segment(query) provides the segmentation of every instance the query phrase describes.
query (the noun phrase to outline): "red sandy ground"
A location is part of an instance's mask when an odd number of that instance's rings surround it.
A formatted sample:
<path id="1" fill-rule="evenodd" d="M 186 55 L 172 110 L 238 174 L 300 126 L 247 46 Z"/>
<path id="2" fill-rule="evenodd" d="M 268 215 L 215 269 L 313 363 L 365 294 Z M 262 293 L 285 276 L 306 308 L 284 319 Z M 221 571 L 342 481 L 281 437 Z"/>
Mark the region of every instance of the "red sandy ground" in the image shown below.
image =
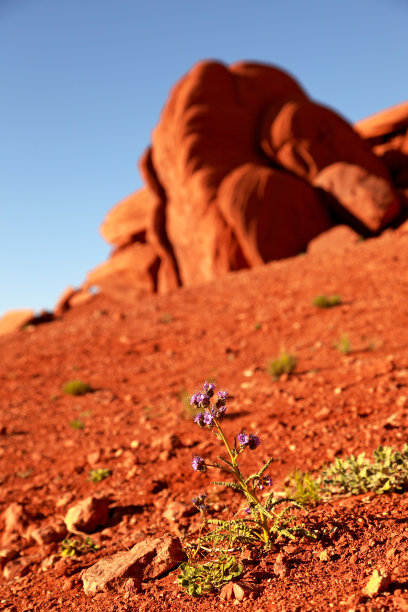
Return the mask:
<path id="1" fill-rule="evenodd" d="M 178 291 L 168 296 L 150 296 L 131 306 L 96 297 L 93 302 L 68 312 L 63 319 L 0 338 L 0 393 L 2 434 L 0 438 L 1 488 L 0 512 L 15 501 L 24 505 L 31 525 L 42 526 L 91 493 L 111 496 L 111 524 L 92 536 L 101 548 L 76 560 L 59 560 L 58 545 L 24 547 L 20 539 L 20 558 L 29 562 L 27 574 L 0 583 L 0 608 L 11 611 L 41 610 L 110 611 L 198 611 L 235 609 L 233 602 L 223 602 L 216 594 L 192 600 L 176 583 L 177 569 L 161 579 L 144 584 L 142 593 L 112 591 L 87 598 L 82 589 L 81 571 L 101 558 L 127 549 L 148 535 L 179 534 L 198 526 L 198 513 L 176 518 L 185 503 L 188 515 L 191 497 L 207 489 L 220 517 L 239 509 L 240 500 L 210 483 L 220 475 L 193 473 L 190 460 L 193 454 L 212 457 L 219 452 L 215 438 L 189 421 L 180 395 L 198 390 L 206 379 L 216 379 L 218 388 L 227 388 L 233 396 L 224 428 L 231 437 L 244 427 L 262 437 L 262 447 L 247 456 L 247 469 L 259 467 L 271 454 L 276 460 L 270 469 L 277 490 L 282 490 L 285 477 L 295 468 L 315 471 L 333 458 L 375 449 L 380 444 L 401 448 L 407 438 L 408 387 L 408 234 L 398 229 L 334 255 L 306 255 L 229 275 L 211 284 Z M 377 496 L 370 494 L 334 500 L 312 509 L 305 522 L 320 533 L 317 543 L 302 539 L 286 549 L 286 575 L 279 576 L 272 569 L 284 541 L 258 562 L 247 560 L 242 580 L 256 584 L 259 593 L 239 603 L 240 610 L 408 610 L 408 493 Z M 298 356 L 297 372 L 276 382 L 266 373 L 265 365 L 283 349 Z M 388 589 L 370 598 L 361 593 L 375 568 L 393 573 Z M 81 397 L 66 396 L 60 389 L 65 382 L 79 378 L 91 384 L 96 391 Z M 327 310 L 318 309 L 310 303 L 315 295 L 340 293 L 343 305 Z M 99 456 L 97 466 L 111 469 L 113 475 L 96 485 L 88 480 L 90 465 Z M 333 345 L 345 332 L 350 338 L 352 353 L 343 355 Z M 164 450 L 169 433 L 176 433 L 183 445 L 170 452 Z M 79 431 L 69 425 L 77 417 L 86 425 Z M 162 514 L 173 508 L 175 518 L 165 519 Z M 49 567 L 41 566 L 45 558 L 52 558 Z"/>

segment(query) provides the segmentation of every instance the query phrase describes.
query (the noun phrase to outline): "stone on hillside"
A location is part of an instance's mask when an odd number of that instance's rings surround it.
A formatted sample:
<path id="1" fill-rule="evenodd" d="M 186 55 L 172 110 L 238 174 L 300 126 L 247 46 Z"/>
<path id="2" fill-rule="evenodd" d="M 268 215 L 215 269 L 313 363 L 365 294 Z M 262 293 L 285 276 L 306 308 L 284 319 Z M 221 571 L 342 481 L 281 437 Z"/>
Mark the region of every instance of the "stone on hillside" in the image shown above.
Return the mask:
<path id="1" fill-rule="evenodd" d="M 309 241 L 317 235 L 331 227 L 331 221 L 327 212 L 313 188 L 298 178 L 274 169 L 249 164 L 245 164 L 229 174 L 221 183 L 218 194 L 219 207 L 232 230 L 246 263 L 251 267 L 279 258 L 292 256 L 305 249 Z M 229 244 L 232 250 L 233 242 L 231 237 Z"/>
<path id="2" fill-rule="evenodd" d="M 35 528 L 29 531 L 29 536 L 38 544 L 42 546 L 55 542 L 58 542 L 64 539 L 67 534 L 67 529 L 65 524 L 62 520 L 58 520 L 53 523 L 43 526 Z"/>
<path id="3" fill-rule="evenodd" d="M 104 239 L 109 243 L 119 247 L 129 244 L 133 241 L 145 242 L 145 236 L 147 229 L 152 224 L 152 215 L 154 207 L 154 197 L 151 191 L 147 188 L 143 188 L 124 199 L 108 212 L 102 225 L 100 231 Z"/>
<path id="4" fill-rule="evenodd" d="M 118 553 L 110 557 L 101 560 L 83 572 L 82 577 L 84 590 L 87 595 L 92 595 L 100 591 L 106 591 L 122 585 L 131 577 L 137 583 L 157 578 L 172 569 L 184 560 L 185 556 L 178 538 L 166 535 L 162 538 L 149 538 L 135 545 L 131 550 Z"/>
<path id="5" fill-rule="evenodd" d="M 387 589 L 391 582 L 391 574 L 388 572 L 375 569 L 372 574 L 366 586 L 364 587 L 363 592 L 364 595 L 371 596 L 375 595 Z"/>
<path id="6" fill-rule="evenodd" d="M 5 313 L 0 319 L 0 335 L 10 333 L 21 329 L 25 325 L 29 323 L 33 320 L 35 316 L 35 312 L 30 309 L 22 309 L 20 310 L 12 310 Z"/>
<path id="7" fill-rule="evenodd" d="M 376 139 L 385 136 L 389 134 L 393 134 L 408 127 L 408 100 L 402 103 L 378 112 L 371 116 L 354 123 L 354 129 L 365 139 Z"/>
<path id="8" fill-rule="evenodd" d="M 357 244 L 361 240 L 361 236 L 351 228 L 345 225 L 338 225 L 317 236 L 308 244 L 307 253 L 330 254 L 343 251 Z"/>
<path id="9" fill-rule="evenodd" d="M 311 182 L 322 169 L 339 161 L 360 166 L 369 172 L 385 179 L 389 179 L 386 169 L 347 122 L 332 110 L 308 100 L 295 100 L 279 101 L 268 110 L 263 119 L 260 132 L 260 143 L 262 148 L 271 160 L 300 177 Z"/>
<path id="10" fill-rule="evenodd" d="M 98 286 L 102 291 L 109 295 L 120 297 L 126 294 L 130 296 L 140 294 L 140 292 L 150 293 L 155 291 L 157 272 L 159 264 L 159 260 L 152 247 L 148 244 L 139 243 L 135 243 L 124 248 L 114 252 L 110 259 L 92 271 L 88 274 L 84 288 L 88 288 L 92 286 Z"/>
<path id="11" fill-rule="evenodd" d="M 23 506 L 16 502 L 12 502 L 4 511 L 1 517 L 4 527 L 1 541 L 3 546 L 7 547 L 18 539 L 22 535 L 27 523 L 27 517 Z"/>
<path id="12" fill-rule="evenodd" d="M 326 167 L 315 177 L 313 184 L 323 190 L 328 196 L 328 203 L 334 209 L 335 213 L 342 217 L 348 217 L 350 224 L 362 227 L 372 232 L 377 232 L 393 219 L 400 212 L 400 204 L 395 191 L 387 180 L 379 176 L 370 173 L 360 166 L 343 162 L 339 162 Z"/>
<path id="13" fill-rule="evenodd" d="M 62 293 L 59 298 L 54 308 L 54 316 L 59 317 L 70 308 L 70 300 L 79 290 L 72 286 L 68 286 Z"/>
<path id="14" fill-rule="evenodd" d="M 86 533 L 91 533 L 96 530 L 97 527 L 105 525 L 108 519 L 109 509 L 109 500 L 106 498 L 101 498 L 90 496 L 75 505 L 68 510 L 64 519 L 68 532 L 73 532 L 78 531 Z"/>

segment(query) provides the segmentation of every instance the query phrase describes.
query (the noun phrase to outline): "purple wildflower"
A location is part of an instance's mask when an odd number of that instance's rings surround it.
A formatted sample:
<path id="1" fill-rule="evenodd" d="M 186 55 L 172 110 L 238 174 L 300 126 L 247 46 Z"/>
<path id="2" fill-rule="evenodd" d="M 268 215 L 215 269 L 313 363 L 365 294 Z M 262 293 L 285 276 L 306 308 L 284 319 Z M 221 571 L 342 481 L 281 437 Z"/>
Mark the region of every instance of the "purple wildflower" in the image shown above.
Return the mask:
<path id="1" fill-rule="evenodd" d="M 262 490 L 266 487 L 271 486 L 272 486 L 273 482 L 271 476 L 265 476 L 267 477 L 262 477 L 259 479 L 254 480 L 254 486 Z"/>
<path id="2" fill-rule="evenodd" d="M 228 391 L 226 390 L 221 390 L 218 392 L 218 396 L 219 400 L 221 400 L 226 401 L 226 400 L 228 396 Z"/>
<path id="3" fill-rule="evenodd" d="M 242 431 L 236 436 L 238 443 L 243 447 L 247 446 L 249 442 L 249 437 L 246 433 Z"/>
<path id="4" fill-rule="evenodd" d="M 207 499 L 207 494 L 205 493 L 201 493 L 203 494 L 200 494 L 196 497 L 192 499 L 192 503 L 202 512 L 205 512 L 208 508 L 208 507 L 205 503 L 206 497 Z"/>
<path id="5" fill-rule="evenodd" d="M 245 508 L 244 507 L 244 511 L 245 513 L 250 515 L 251 513 L 251 508 L 249 507 Z"/>
<path id="6" fill-rule="evenodd" d="M 254 450 L 258 447 L 260 446 L 261 442 L 260 438 L 257 435 L 251 434 L 249 436 L 248 446 L 250 450 Z"/>
<path id="7" fill-rule="evenodd" d="M 194 419 L 194 422 L 198 424 L 201 427 L 205 426 L 204 425 L 204 414 L 201 412 L 199 412 Z"/>
<path id="8" fill-rule="evenodd" d="M 192 465 L 193 470 L 202 472 L 206 472 L 207 471 L 207 467 L 203 458 L 197 455 L 193 456 Z"/>
<path id="9" fill-rule="evenodd" d="M 212 427 L 214 419 L 214 418 L 211 412 L 209 411 L 205 411 L 204 413 L 203 420 L 204 424 L 210 427 Z"/>
<path id="10" fill-rule="evenodd" d="M 203 389 L 208 398 L 210 398 L 214 395 L 215 383 L 210 383 L 206 381 L 203 386 Z"/>
<path id="11" fill-rule="evenodd" d="M 208 407 L 210 400 L 205 394 L 201 393 L 194 393 L 191 398 L 190 401 L 190 405 L 194 405 L 198 407 Z"/>

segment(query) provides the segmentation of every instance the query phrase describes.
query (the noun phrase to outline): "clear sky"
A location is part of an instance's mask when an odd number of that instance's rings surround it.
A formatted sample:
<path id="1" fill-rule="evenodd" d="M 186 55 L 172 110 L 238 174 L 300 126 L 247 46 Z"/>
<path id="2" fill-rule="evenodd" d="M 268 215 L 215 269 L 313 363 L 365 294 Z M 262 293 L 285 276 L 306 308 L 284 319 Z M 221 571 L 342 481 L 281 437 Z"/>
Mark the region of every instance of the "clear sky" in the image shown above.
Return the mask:
<path id="1" fill-rule="evenodd" d="M 0 0 L 0 313 L 15 308 L 51 309 L 66 286 L 82 284 L 87 272 L 107 258 L 110 248 L 99 235 L 98 228 L 109 208 L 141 185 L 136 163 L 147 145 L 172 85 L 200 59 L 216 59 L 229 63 L 239 60 L 253 60 L 274 64 L 289 71 L 315 100 L 332 107 L 352 122 L 408 99 L 408 0 L 181 0 Z"/>

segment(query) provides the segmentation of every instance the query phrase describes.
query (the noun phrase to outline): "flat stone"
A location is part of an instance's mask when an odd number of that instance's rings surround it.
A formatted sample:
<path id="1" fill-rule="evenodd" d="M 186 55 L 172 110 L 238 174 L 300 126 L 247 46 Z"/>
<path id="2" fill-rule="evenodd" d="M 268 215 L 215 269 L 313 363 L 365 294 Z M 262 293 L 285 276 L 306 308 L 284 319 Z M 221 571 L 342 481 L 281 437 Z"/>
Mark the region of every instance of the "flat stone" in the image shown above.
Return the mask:
<path id="1" fill-rule="evenodd" d="M 135 545 L 130 551 L 122 552 L 101 560 L 94 565 L 86 569 L 82 575 L 84 594 L 91 595 L 101 591 L 105 591 L 120 587 L 131 577 L 136 583 L 157 578 L 172 569 L 184 560 L 185 556 L 179 539 L 171 536 L 165 536 L 161 538 L 149 538 Z"/>

